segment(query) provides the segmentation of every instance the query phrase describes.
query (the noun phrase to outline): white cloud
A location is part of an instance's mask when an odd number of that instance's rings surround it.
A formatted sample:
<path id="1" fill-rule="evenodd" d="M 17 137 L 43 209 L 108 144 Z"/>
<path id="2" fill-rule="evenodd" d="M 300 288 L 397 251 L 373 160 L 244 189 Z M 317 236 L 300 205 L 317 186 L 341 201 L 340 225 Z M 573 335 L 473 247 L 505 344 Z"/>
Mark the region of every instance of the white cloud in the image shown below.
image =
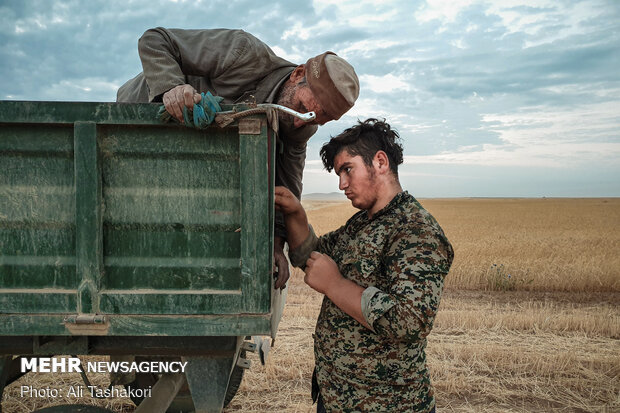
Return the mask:
<path id="1" fill-rule="evenodd" d="M 293 37 L 302 40 L 306 40 L 310 37 L 311 31 L 308 27 L 303 27 L 300 23 L 296 23 L 293 28 L 285 31 L 282 35 L 281 39 L 286 40 L 291 37 Z"/>
<path id="2" fill-rule="evenodd" d="M 358 12 L 354 12 L 349 19 L 349 23 L 355 26 L 362 27 L 366 27 L 374 25 L 383 25 L 388 24 L 398 16 L 399 11 L 388 7 L 375 9 L 375 10 L 365 7 L 361 7 Z"/>
<path id="3" fill-rule="evenodd" d="M 373 39 L 362 40 L 354 43 L 342 50 L 339 54 L 345 57 L 353 55 L 360 55 L 365 57 L 369 57 L 374 54 L 381 49 L 385 49 L 389 48 L 403 44 L 403 40 L 394 40 L 377 38 L 373 37 Z"/>
<path id="4" fill-rule="evenodd" d="M 585 105 L 562 110 L 543 107 L 524 108 L 512 114 L 483 114 L 483 126 L 479 129 L 497 133 L 502 143 L 462 146 L 453 151 L 446 151 L 436 155 L 422 156 L 406 156 L 404 162 L 414 164 L 463 164 L 470 165 L 568 168 L 589 163 L 601 163 L 614 164 L 620 157 L 620 145 L 617 126 L 620 122 L 620 113 L 616 102 Z"/>
<path id="5" fill-rule="evenodd" d="M 574 2 L 566 2 L 559 6 L 556 0 L 540 0 L 526 4 L 529 8 L 527 12 L 518 9 L 525 4 L 519 0 L 487 1 L 488 8 L 486 13 L 496 15 L 501 18 L 507 33 L 523 33 L 529 36 L 523 47 L 532 47 L 553 42 L 577 34 L 581 35 L 596 30 L 595 26 L 588 28 L 587 22 L 604 13 L 606 4 L 597 0 Z M 555 28 L 549 32 L 550 26 Z"/>
<path id="6" fill-rule="evenodd" d="M 381 14 L 379 12 L 391 14 L 395 12 L 394 8 L 402 3 L 397 0 L 313 0 L 313 6 L 319 14 L 323 13 L 327 7 L 337 7 L 342 14 L 347 14 L 350 16 L 358 16 L 365 13 L 368 14 Z M 353 12 L 357 12 L 357 14 L 353 14 Z"/>
<path id="7" fill-rule="evenodd" d="M 535 146 L 541 143 L 557 145 L 564 143 L 596 143 L 596 141 L 616 140 L 620 138 L 618 128 L 620 121 L 620 115 L 617 102 L 606 102 L 602 103 L 585 104 L 570 108 L 562 109 L 555 109 L 541 106 L 525 108 L 510 114 L 486 114 L 482 116 L 483 122 L 487 124 L 488 129 L 497 132 L 502 140 L 509 144 L 524 146 L 530 145 Z"/>
<path id="8" fill-rule="evenodd" d="M 366 118 L 373 115 L 382 114 L 380 105 L 378 100 L 375 98 L 360 97 L 355 104 L 345 115 L 354 118 Z"/>
<path id="9" fill-rule="evenodd" d="M 454 22 L 458 14 L 465 8 L 471 6 L 474 2 L 474 0 L 453 0 L 449 1 L 439 0 L 427 0 L 425 6 L 415 13 L 416 20 L 423 22 L 428 22 L 432 20 L 439 20 L 450 23 L 450 22 Z"/>
<path id="10" fill-rule="evenodd" d="M 599 162 L 614 163 L 620 156 L 620 143 L 583 143 L 569 144 L 543 144 L 532 146 L 511 148 L 507 146 L 485 144 L 479 151 L 447 152 L 436 155 L 422 156 L 405 156 L 405 164 L 415 165 L 426 164 L 471 165 L 501 167 L 514 167 L 569 168 L 593 162 Z"/>
<path id="11" fill-rule="evenodd" d="M 284 50 L 284 49 L 278 46 L 273 46 L 271 47 L 275 54 L 291 62 L 300 62 L 305 61 L 301 54 Z"/>
<path id="12" fill-rule="evenodd" d="M 99 100 L 94 96 L 105 94 L 111 97 L 116 96 L 116 92 L 120 85 L 101 78 L 83 78 L 81 79 L 62 80 L 40 91 L 38 99 L 45 100 L 66 100 L 66 96 L 72 96 L 71 100 L 82 101 L 94 101 Z"/>
<path id="13" fill-rule="evenodd" d="M 365 75 L 359 76 L 362 88 L 367 88 L 376 93 L 388 93 L 397 90 L 409 90 L 410 88 L 408 82 L 404 80 L 402 76 L 396 76 L 391 73 L 389 73 L 383 76 Z"/>
<path id="14" fill-rule="evenodd" d="M 468 47 L 463 38 L 459 38 L 450 42 L 451 45 L 459 49 L 467 49 Z"/>
<path id="15" fill-rule="evenodd" d="M 565 2 L 561 4 L 554 0 L 539 0 L 532 2 L 525 2 L 521 0 L 455 0 L 451 1 L 437 0 L 427 0 L 425 5 L 420 8 L 415 14 L 415 19 L 423 24 L 434 20 L 440 22 L 439 32 L 443 33 L 448 30 L 447 26 L 457 22 L 457 18 L 464 10 L 477 5 L 486 9 L 486 15 L 499 17 L 507 34 L 522 33 L 528 36 L 524 46 L 531 47 L 548 43 L 574 35 L 596 30 L 596 27 L 587 28 L 587 22 L 605 13 L 606 2 L 597 0 L 573 2 Z M 476 30 L 477 26 L 470 23 L 464 31 L 469 32 Z M 461 40 L 454 41 L 454 46 L 462 49 L 465 43 Z M 555 27 L 552 31 L 548 31 L 549 27 Z"/>

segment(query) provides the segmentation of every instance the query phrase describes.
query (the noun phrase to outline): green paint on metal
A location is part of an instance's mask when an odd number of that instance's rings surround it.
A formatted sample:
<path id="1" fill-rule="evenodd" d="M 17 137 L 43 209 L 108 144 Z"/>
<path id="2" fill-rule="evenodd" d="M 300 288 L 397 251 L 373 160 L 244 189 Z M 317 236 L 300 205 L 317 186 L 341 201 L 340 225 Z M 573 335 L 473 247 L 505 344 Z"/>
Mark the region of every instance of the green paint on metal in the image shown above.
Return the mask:
<path id="1" fill-rule="evenodd" d="M 47 228 L 42 224 L 31 226 L 26 225 L 22 222 L 15 227 L 10 227 L 0 228 L 0 244 L 5 253 L 11 252 L 16 256 L 50 256 L 53 262 L 58 257 L 68 256 L 71 257 L 75 256 L 75 232 L 73 224 L 54 223 Z M 2 253 L 0 260 L 7 257 Z M 68 200 L 69 205 L 73 204 Z"/>
<path id="2" fill-rule="evenodd" d="M 76 245 L 77 273 L 82 279 L 78 291 L 79 299 L 77 309 L 79 313 L 95 313 L 99 312 L 97 291 L 101 275 L 102 266 L 102 215 L 101 211 L 102 195 L 101 170 L 97 146 L 97 125 L 93 122 L 76 122 L 74 132 L 75 179 L 76 185 L 75 195 L 76 199 Z"/>
<path id="3" fill-rule="evenodd" d="M 107 255 L 118 257 L 146 256 L 144 251 L 148 251 L 151 257 L 205 257 L 240 258 L 240 232 L 235 232 L 240 226 L 220 226 L 208 228 L 203 226 L 191 225 L 164 226 L 160 227 L 152 225 L 146 228 L 144 226 L 136 228 L 130 226 L 106 225 L 104 229 L 104 249 Z"/>
<path id="4" fill-rule="evenodd" d="M 261 124 L 260 135 L 239 134 L 237 123 L 223 129 L 214 126 L 201 131 L 173 125 L 161 125 L 156 117 L 157 105 L 139 104 L 40 102 L 0 102 L 0 233 L 0 335 L 72 335 L 62 320 L 79 312 L 106 314 L 109 326 L 104 335 L 237 335 L 270 334 L 281 315 L 273 310 L 283 301 L 272 297 L 274 146 L 264 115 L 255 117 Z"/>
<path id="5" fill-rule="evenodd" d="M 75 293 L 78 283 L 75 259 L 75 205 L 73 135 L 73 125 L 37 125 L 17 123 L 0 125 L 0 237 L 0 313 L 25 311 L 48 312 L 52 313 L 73 311 L 77 309 Z"/>
<path id="6" fill-rule="evenodd" d="M 236 314 L 240 313 L 242 295 L 241 290 L 195 290 L 191 291 L 181 290 L 164 292 L 149 290 L 133 290 L 107 290 L 101 293 L 101 312 L 109 314 Z"/>
<path id="7" fill-rule="evenodd" d="M 273 234 L 269 214 L 264 212 L 270 210 L 269 174 L 260 173 L 268 170 L 269 160 L 269 154 L 265 147 L 267 130 L 266 122 L 261 122 L 261 135 L 240 135 L 240 161 L 242 222 L 241 251 L 241 276 L 242 290 L 247 292 L 244 297 L 244 310 L 251 313 L 255 312 L 268 313 L 270 309 L 270 296 L 272 289 L 271 275 L 272 243 L 264 243 L 263 239 L 269 239 Z M 270 259 L 260 259 L 267 256 Z M 262 179 L 255 179 L 258 175 Z"/>
<path id="8" fill-rule="evenodd" d="M 0 257 L 0 265 L 2 268 L 2 287 L 9 289 L 42 289 L 46 288 L 57 289 L 76 289 L 81 279 L 77 275 L 74 257 L 52 257 L 22 256 L 20 257 Z"/>
<path id="9" fill-rule="evenodd" d="M 177 157 L 229 161 L 233 162 L 238 159 L 238 135 L 235 128 L 198 130 L 176 127 L 162 127 L 162 125 L 140 126 L 140 133 L 136 133 L 136 129 L 121 125 L 100 125 L 99 132 L 101 143 L 100 147 L 104 157 L 109 156 L 113 153 L 117 156 L 129 155 L 133 157 Z M 182 130 L 183 139 L 178 139 L 180 130 Z"/>
<path id="10" fill-rule="evenodd" d="M 0 113 L 0 123 L 20 123 L 35 124 L 39 123 L 56 125 L 61 124 L 71 124 L 81 121 L 94 122 L 98 124 L 116 124 L 120 123 L 131 124 L 146 124 L 157 125 L 161 123 L 157 117 L 159 104 L 126 104 L 83 102 L 77 103 L 59 102 L 23 101 L 3 101 Z M 182 126 L 172 126 L 180 129 Z"/>
<path id="11" fill-rule="evenodd" d="M 48 289 L 43 293 L 33 294 L 32 290 L 16 289 L 12 290 L 0 289 L 0 305 L 2 309 L 2 313 L 40 313 L 42 309 L 47 313 L 67 313 L 74 312 L 77 307 L 77 290 L 58 290 Z M 0 314 L 0 320 L 5 319 Z"/>
<path id="12" fill-rule="evenodd" d="M 108 336 L 221 336 L 269 335 L 271 323 L 270 315 L 236 314 L 229 315 L 203 315 L 181 316 L 157 315 L 128 315 L 108 316 L 109 327 Z M 65 315 L 46 314 L 42 315 L 32 314 L 1 314 L 0 336 L 66 336 L 71 334 L 66 328 L 64 323 Z"/>
<path id="13" fill-rule="evenodd" d="M 174 258 L 138 260 L 134 258 L 121 261 L 106 262 L 105 271 L 104 287 L 109 290 L 120 289 L 141 289 L 197 291 L 206 289 L 219 290 L 240 290 L 240 274 L 239 259 L 227 261 L 223 260 L 215 261 L 211 260 L 185 259 Z M 187 309 L 191 314 L 192 308 Z"/>

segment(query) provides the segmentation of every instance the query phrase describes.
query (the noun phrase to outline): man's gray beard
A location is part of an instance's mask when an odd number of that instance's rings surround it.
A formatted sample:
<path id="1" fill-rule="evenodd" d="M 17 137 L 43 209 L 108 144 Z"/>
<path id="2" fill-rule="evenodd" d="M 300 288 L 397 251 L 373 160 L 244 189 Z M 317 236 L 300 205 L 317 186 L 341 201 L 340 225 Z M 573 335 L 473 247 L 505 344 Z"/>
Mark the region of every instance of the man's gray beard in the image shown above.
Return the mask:
<path id="1" fill-rule="evenodd" d="M 294 95 L 296 89 L 296 85 L 291 86 L 286 83 L 282 87 L 281 91 L 276 102 L 277 104 L 291 108 Z M 285 134 L 294 130 L 294 117 L 291 115 L 280 111 L 278 114 L 280 134 L 281 133 Z"/>

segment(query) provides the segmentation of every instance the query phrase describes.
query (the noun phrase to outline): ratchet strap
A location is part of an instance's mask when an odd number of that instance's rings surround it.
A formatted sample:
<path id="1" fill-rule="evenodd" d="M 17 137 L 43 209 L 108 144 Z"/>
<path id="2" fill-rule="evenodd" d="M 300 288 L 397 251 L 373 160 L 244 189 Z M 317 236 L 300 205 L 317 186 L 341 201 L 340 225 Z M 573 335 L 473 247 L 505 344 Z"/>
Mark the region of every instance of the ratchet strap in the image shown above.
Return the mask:
<path id="1" fill-rule="evenodd" d="M 219 104 L 224 98 L 212 95 L 210 91 L 206 93 L 201 93 L 201 101 L 193 106 L 191 114 L 187 107 L 183 107 L 184 123 L 185 126 L 203 129 L 211 124 L 215 120 L 217 125 L 221 128 L 225 127 L 241 117 L 248 116 L 260 113 L 266 113 L 270 124 L 273 130 L 277 133 L 278 129 L 276 110 L 279 110 L 297 117 L 306 122 L 313 120 L 317 117 L 314 112 L 310 112 L 303 114 L 283 106 L 269 103 L 255 105 L 249 109 L 238 112 L 235 110 L 223 112 Z M 178 121 L 166 111 L 164 104 L 159 108 L 158 115 L 161 121 L 165 122 Z"/>

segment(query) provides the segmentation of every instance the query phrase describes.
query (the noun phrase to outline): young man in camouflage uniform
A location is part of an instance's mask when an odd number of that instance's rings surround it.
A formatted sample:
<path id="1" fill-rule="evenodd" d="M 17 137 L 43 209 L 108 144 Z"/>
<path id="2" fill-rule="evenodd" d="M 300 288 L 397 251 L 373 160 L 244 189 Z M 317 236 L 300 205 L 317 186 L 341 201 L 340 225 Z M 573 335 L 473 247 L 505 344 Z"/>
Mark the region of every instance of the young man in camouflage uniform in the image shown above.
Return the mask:
<path id="1" fill-rule="evenodd" d="M 325 294 L 315 333 L 315 370 L 313 388 L 317 387 L 318 411 L 371 412 L 433 412 L 435 408 L 434 394 L 426 364 L 425 347 L 438 307 L 445 277 L 453 260 L 452 247 L 437 222 L 412 196 L 402 189 L 398 178 L 397 165 L 403 162 L 401 145 L 397 142 L 398 134 L 385 122 L 370 119 L 342 132 L 321 148 L 321 155 L 327 171 L 334 169 L 340 180 L 340 188 L 359 210 L 343 227 L 317 238 L 299 201 L 284 187 L 276 187 L 276 205 L 284 213 L 291 250 L 290 257 L 293 264 L 305 269 L 305 282 L 316 291 Z"/>

